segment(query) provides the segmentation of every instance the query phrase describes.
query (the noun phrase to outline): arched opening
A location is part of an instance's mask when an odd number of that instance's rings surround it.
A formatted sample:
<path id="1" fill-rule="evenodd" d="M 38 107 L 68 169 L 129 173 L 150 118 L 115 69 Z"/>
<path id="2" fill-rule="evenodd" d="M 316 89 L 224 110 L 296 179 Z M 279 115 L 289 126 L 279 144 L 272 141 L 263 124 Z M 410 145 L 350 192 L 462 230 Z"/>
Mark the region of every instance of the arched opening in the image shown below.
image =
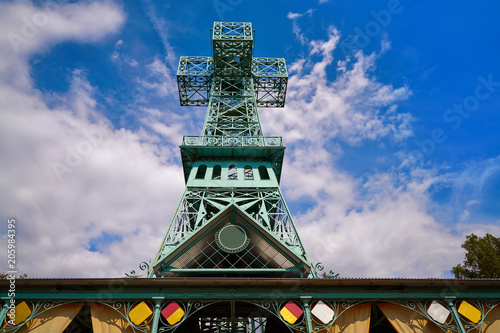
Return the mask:
<path id="1" fill-rule="evenodd" d="M 234 165 L 230 165 L 228 169 L 228 180 L 237 180 L 238 178 L 237 171 L 237 167 Z"/>
<path id="2" fill-rule="evenodd" d="M 292 332 L 277 315 L 267 309 L 255 304 L 248 302 L 237 301 L 231 304 L 229 301 L 199 301 L 194 304 L 192 312 L 187 311 L 188 306 L 187 302 L 177 301 L 178 305 L 185 310 L 185 316 L 179 324 L 175 332 L 250 332 L 254 333 L 269 332 Z M 159 316 L 159 328 L 170 331 L 172 326 L 163 316 Z M 268 329 L 268 321 L 272 322 Z M 228 309 L 232 309 L 229 313 Z"/>
<path id="3" fill-rule="evenodd" d="M 244 167 L 244 179 L 247 180 L 254 180 L 253 170 L 251 166 L 248 165 Z"/>
<path id="4" fill-rule="evenodd" d="M 207 166 L 205 165 L 200 165 L 197 170 L 197 172 L 195 178 L 198 179 L 204 179 L 206 174 Z"/>
<path id="5" fill-rule="evenodd" d="M 259 169 L 259 173 L 261 180 L 270 180 L 270 177 L 267 168 L 264 166 L 259 166 L 258 171 Z"/>
<path id="6" fill-rule="evenodd" d="M 221 178 L 221 167 L 220 165 L 216 165 L 213 167 L 212 180 L 220 180 Z"/>

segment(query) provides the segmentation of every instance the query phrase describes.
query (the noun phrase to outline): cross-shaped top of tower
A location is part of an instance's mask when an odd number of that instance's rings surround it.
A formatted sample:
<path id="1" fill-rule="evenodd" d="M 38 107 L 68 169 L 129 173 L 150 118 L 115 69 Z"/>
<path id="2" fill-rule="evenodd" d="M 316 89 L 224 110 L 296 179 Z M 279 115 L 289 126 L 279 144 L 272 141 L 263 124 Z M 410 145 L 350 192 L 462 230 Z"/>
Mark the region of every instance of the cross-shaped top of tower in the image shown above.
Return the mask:
<path id="1" fill-rule="evenodd" d="M 185 193 L 153 265 L 154 275 L 163 277 L 181 275 L 199 276 L 248 274 L 262 276 L 306 276 L 312 271 L 312 266 L 298 235 L 279 188 L 285 148 L 280 137 L 267 137 L 263 135 L 257 106 L 272 107 L 284 107 L 287 82 L 286 60 L 279 58 L 253 58 L 253 31 L 250 23 L 215 22 L 212 31 L 213 57 L 181 57 L 177 77 L 181 105 L 208 106 L 201 136 L 184 136 L 180 147 L 186 185 Z"/>
<path id="2" fill-rule="evenodd" d="M 198 57 L 184 56 L 180 58 L 177 76 L 180 104 L 188 106 L 208 106 L 213 79 L 218 78 L 233 79 L 245 77 L 253 79 L 253 83 L 257 106 L 262 107 L 284 107 L 288 77 L 284 58 L 273 58 L 253 57 L 253 31 L 250 23 L 242 22 L 215 22 L 212 31 L 212 39 L 213 57 L 202 56 Z"/>

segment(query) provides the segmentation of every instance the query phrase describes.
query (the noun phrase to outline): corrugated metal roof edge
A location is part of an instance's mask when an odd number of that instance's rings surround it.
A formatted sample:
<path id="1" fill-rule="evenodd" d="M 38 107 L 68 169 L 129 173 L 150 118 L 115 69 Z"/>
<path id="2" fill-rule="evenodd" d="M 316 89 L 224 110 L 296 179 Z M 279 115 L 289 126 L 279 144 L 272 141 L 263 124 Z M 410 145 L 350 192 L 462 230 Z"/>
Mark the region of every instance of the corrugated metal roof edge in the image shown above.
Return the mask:
<path id="1" fill-rule="evenodd" d="M 200 277 L 201 278 L 193 277 L 179 278 L 174 278 L 28 278 L 16 280 L 16 286 L 66 286 L 94 286 L 107 285 L 142 286 L 146 287 L 157 286 L 175 286 L 218 285 L 240 285 L 245 284 L 277 286 L 295 285 L 310 286 L 385 286 L 397 285 L 420 286 L 455 286 L 459 285 L 466 286 L 500 286 L 500 279 L 457 279 L 435 278 L 346 278 L 324 279 L 276 278 L 232 278 L 216 277 L 212 278 Z M 0 285 L 9 285 L 9 279 L 0 280 Z"/>

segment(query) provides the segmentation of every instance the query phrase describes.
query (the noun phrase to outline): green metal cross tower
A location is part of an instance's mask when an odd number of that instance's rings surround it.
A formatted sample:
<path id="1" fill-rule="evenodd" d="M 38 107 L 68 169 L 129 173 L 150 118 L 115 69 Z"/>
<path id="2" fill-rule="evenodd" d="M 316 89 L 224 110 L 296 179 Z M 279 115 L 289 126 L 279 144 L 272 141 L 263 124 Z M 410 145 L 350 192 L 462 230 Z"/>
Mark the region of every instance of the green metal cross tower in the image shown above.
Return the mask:
<path id="1" fill-rule="evenodd" d="M 149 276 L 163 277 L 182 276 L 251 276 L 274 277 L 306 277 L 312 274 L 312 265 L 301 242 L 279 187 L 284 151 L 281 137 L 263 137 L 257 107 L 284 107 L 288 77 L 285 60 L 281 58 L 263 58 L 253 57 L 253 31 L 250 23 L 215 22 L 212 32 L 213 57 L 181 57 L 177 74 L 180 103 L 185 106 L 207 106 L 206 120 L 201 136 L 185 136 L 180 147 L 186 185 L 186 189 L 161 246 L 149 272 Z"/>

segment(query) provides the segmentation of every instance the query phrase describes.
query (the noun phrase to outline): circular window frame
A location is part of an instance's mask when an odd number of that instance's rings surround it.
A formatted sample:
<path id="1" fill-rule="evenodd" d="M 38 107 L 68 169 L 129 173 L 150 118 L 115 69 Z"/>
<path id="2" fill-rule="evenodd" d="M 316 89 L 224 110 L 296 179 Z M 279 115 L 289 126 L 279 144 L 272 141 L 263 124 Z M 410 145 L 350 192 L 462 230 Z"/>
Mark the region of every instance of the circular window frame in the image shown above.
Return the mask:
<path id="1" fill-rule="evenodd" d="M 250 237 L 248 231 L 243 227 L 241 225 L 233 224 L 228 223 L 221 227 L 215 234 L 215 241 L 219 249 L 227 253 L 231 253 L 232 254 L 237 253 L 242 251 L 249 245 L 250 241 Z M 224 230 L 228 228 L 233 228 L 235 227 L 237 228 L 244 233 L 245 239 L 239 246 L 232 248 L 230 248 L 223 244 L 223 239 L 222 241 L 220 237 Z"/>

